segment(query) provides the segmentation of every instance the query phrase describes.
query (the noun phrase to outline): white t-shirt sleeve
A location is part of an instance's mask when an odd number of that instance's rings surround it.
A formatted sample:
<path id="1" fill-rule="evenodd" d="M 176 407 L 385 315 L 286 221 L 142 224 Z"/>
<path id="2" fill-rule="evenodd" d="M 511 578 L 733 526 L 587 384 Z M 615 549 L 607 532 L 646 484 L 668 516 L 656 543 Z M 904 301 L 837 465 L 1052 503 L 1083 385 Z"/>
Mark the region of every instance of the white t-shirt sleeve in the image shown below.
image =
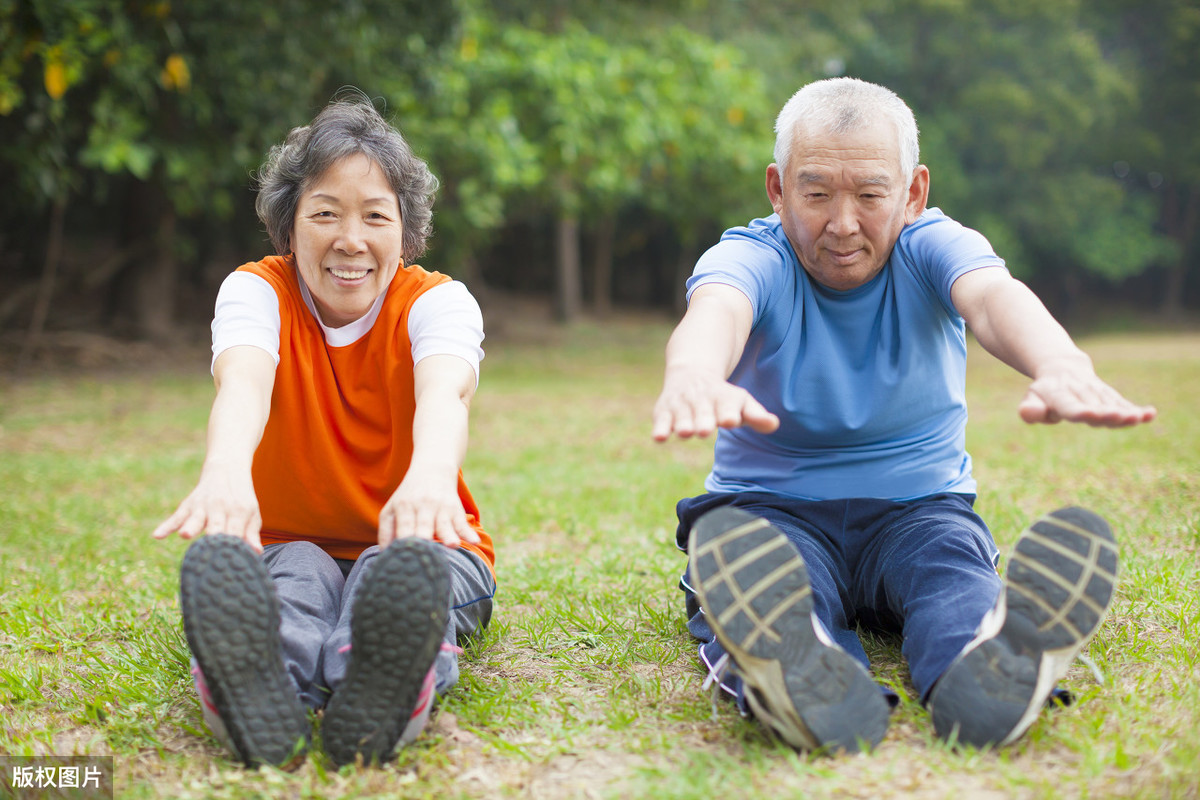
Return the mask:
<path id="1" fill-rule="evenodd" d="M 408 317 L 408 329 L 414 365 L 424 358 L 433 355 L 453 355 L 465 359 L 474 371 L 478 385 L 480 363 L 484 354 L 481 345 L 484 337 L 482 314 L 477 302 L 462 282 L 451 281 L 432 288 L 422 294 L 414 301 Z"/>
<path id="2" fill-rule="evenodd" d="M 247 345 L 256 346 L 270 353 L 278 366 L 281 323 L 278 297 L 269 283 L 261 277 L 250 272 L 236 271 L 225 278 L 218 293 L 212 325 L 212 337 L 213 365 L 221 353 L 234 346 Z"/>

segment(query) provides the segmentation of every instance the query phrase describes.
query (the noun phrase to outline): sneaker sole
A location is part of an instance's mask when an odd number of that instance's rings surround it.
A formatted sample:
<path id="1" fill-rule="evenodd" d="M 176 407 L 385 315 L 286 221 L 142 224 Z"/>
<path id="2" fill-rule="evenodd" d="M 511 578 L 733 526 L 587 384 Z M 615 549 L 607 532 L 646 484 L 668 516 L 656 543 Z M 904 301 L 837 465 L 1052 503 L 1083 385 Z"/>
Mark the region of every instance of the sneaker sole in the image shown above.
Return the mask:
<path id="1" fill-rule="evenodd" d="M 236 753 L 249 767 L 261 764 L 281 766 L 303 757 L 311 730 L 306 712 L 287 674 L 282 660 L 279 627 L 280 614 L 278 598 L 263 563 L 249 546 L 236 537 L 220 534 L 203 536 L 188 548 L 181 564 L 181 603 L 186 637 Z"/>
<path id="2" fill-rule="evenodd" d="M 930 703 L 935 730 L 941 738 L 975 746 L 1006 745 L 1020 737 L 1033 723 L 1054 686 L 1100 626 L 1112 602 L 1118 566 L 1118 548 L 1107 521 L 1088 510 L 1072 507 L 1052 512 L 1034 523 L 1019 539 L 1009 563 L 1000 607 L 1004 613 L 994 618 L 1000 630 L 983 630 L 939 680 Z"/>
<path id="3" fill-rule="evenodd" d="M 852 752 L 879 744 L 887 730 L 889 709 L 872 677 L 857 660 L 817 633 L 812 594 L 805 563 L 788 539 L 768 522 L 734 507 L 721 507 L 699 518 L 689 535 L 692 583 L 711 627 L 733 661 L 746 687 L 746 698 L 756 716 L 793 747 L 809 750 L 825 749 Z"/>
<path id="4" fill-rule="evenodd" d="M 440 544 L 423 540 L 401 539 L 386 547 L 363 577 L 352 612 L 351 655 L 344 681 L 334 692 L 323 717 L 323 747 L 335 765 L 353 764 L 360 755 L 365 765 L 390 759 L 417 703 L 426 676 L 440 648 L 448 619 L 450 590 L 448 566 Z"/>

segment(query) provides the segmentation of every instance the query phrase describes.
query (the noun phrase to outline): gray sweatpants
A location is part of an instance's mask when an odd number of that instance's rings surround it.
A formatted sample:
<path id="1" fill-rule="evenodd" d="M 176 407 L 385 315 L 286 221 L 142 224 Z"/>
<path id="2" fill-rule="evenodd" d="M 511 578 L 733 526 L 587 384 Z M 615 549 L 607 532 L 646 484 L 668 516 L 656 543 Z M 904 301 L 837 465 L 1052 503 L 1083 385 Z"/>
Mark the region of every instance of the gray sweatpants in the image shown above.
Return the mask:
<path id="1" fill-rule="evenodd" d="M 356 561 L 336 560 L 309 541 L 266 545 L 262 559 L 275 585 L 281 606 L 281 636 L 284 663 L 302 701 L 315 709 L 323 707 L 346 674 L 351 638 L 351 613 L 356 592 L 367 567 L 380 551 L 377 545 L 366 549 Z M 490 621 L 496 584 L 488 567 L 476 554 L 464 549 L 446 548 L 451 590 L 450 613 L 443 641 L 453 646 L 482 629 Z M 435 660 L 435 689 L 440 695 L 457 683 L 459 672 L 457 653 L 444 648 Z"/>

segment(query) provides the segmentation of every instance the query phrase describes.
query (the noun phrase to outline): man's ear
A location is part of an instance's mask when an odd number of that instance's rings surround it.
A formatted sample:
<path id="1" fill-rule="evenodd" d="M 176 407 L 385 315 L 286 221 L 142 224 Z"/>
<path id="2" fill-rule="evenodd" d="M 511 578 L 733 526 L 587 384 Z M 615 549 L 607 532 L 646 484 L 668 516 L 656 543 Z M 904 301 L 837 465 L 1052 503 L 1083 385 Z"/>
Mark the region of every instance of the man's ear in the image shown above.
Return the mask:
<path id="1" fill-rule="evenodd" d="M 783 199 L 782 176 L 776 163 L 770 163 L 766 169 L 765 184 L 767 194 L 773 208 L 776 213 L 781 213 Z"/>
<path id="2" fill-rule="evenodd" d="M 927 207 L 930 185 L 930 174 L 928 168 L 924 165 L 918 165 L 914 170 L 912 180 L 909 186 L 905 210 L 905 224 L 911 224 L 917 220 Z"/>

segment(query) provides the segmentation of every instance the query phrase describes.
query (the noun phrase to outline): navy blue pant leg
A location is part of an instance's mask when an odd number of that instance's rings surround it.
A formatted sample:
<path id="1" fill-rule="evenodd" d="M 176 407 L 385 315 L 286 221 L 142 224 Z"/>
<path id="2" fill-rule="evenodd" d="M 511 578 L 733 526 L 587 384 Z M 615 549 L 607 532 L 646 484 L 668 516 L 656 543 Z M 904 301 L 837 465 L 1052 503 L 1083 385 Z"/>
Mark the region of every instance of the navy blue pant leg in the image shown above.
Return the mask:
<path id="1" fill-rule="evenodd" d="M 676 543 L 685 551 L 689 529 L 706 512 L 722 505 L 732 505 L 764 518 L 787 535 L 807 563 L 817 615 L 836 643 L 870 669 L 869 662 L 854 626 L 858 623 L 903 633 L 902 651 L 922 701 L 950 662 L 973 637 L 980 621 L 994 603 L 1002 583 L 995 569 L 997 551 L 989 529 L 974 511 L 972 495 L 944 494 L 907 502 L 860 498 L 826 501 L 801 501 L 761 493 L 709 494 L 680 501 L 676 509 L 680 520 Z M 689 632 L 703 642 L 714 637 L 684 577 L 682 588 L 686 593 Z"/>
<path id="2" fill-rule="evenodd" d="M 836 533 L 844 527 L 846 501 L 816 501 L 800 503 L 771 495 L 756 493 L 709 494 L 680 501 L 677 508 L 680 521 L 678 539 L 681 549 L 686 549 L 687 535 L 695 521 L 706 512 L 723 505 L 732 505 L 767 520 L 786 535 L 804 559 L 813 591 L 814 613 L 836 643 L 870 670 L 870 663 L 855 629 L 854 608 L 850 600 L 852 593 L 848 583 L 851 573 Z M 697 639 L 712 641 L 714 636 L 699 611 L 685 577 L 684 589 L 688 596 L 689 630 Z"/>
<path id="3" fill-rule="evenodd" d="M 976 632 L 977 627 L 998 596 L 1002 583 L 995 566 L 998 554 L 991 533 L 972 508 L 971 497 L 949 493 L 908 504 L 895 504 L 871 526 L 864 526 L 864 541 L 852 584 L 857 590 L 852 601 L 864 610 L 863 618 L 869 619 L 867 609 L 874 611 L 887 628 L 898 625 L 903 635 L 902 651 L 921 701 L 925 701 L 932 686 Z"/>

